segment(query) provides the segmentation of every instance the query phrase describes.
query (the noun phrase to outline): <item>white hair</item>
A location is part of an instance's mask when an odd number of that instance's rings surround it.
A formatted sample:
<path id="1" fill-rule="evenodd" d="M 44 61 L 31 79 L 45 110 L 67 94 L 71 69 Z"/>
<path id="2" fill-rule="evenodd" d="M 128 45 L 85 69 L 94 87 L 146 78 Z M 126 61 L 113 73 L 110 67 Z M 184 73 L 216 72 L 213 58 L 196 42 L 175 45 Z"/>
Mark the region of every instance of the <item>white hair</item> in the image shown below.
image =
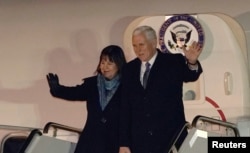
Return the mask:
<path id="1" fill-rule="evenodd" d="M 150 41 L 157 40 L 156 32 L 155 31 L 152 27 L 148 26 L 144 25 L 146 26 L 140 26 L 136 28 L 133 32 L 133 36 L 140 34 L 145 34 L 146 38 Z"/>

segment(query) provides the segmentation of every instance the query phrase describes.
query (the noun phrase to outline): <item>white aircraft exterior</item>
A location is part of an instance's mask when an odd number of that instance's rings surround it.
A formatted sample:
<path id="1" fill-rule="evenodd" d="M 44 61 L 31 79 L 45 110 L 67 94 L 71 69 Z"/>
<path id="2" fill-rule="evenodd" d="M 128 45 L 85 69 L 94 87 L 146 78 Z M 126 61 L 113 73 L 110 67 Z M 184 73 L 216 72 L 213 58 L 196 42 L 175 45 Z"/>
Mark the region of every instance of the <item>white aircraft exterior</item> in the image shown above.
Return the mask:
<path id="1" fill-rule="evenodd" d="M 202 54 L 199 59 L 204 71 L 197 82 L 184 84 L 183 92 L 186 117 L 189 123 L 197 115 L 202 115 L 234 123 L 244 122 L 246 126 L 250 127 L 249 69 L 250 37 L 250 0 L 209 0 L 178 0 L 174 1 L 168 0 L 128 0 L 124 1 L 108 0 L 104 1 L 98 0 L 38 0 L 34 1 L 0 0 L 0 72 L 0 125 L 6 125 L 21 126 L 42 128 L 48 122 L 55 122 L 83 129 L 87 114 L 84 102 L 71 102 L 55 98 L 50 95 L 46 78 L 46 74 L 50 72 L 58 74 L 61 84 L 72 86 L 82 83 L 82 78 L 93 75 L 99 60 L 99 55 L 103 47 L 110 44 L 120 45 L 124 49 L 128 62 L 135 57 L 131 43 L 131 32 L 138 25 L 151 25 L 159 34 L 163 24 L 172 16 L 186 14 L 196 19 L 201 26 L 204 38 Z M 244 135 L 250 135 L 249 128 L 244 131 Z M 211 129 L 218 130 L 216 126 L 210 126 Z M 170 37 L 164 36 L 166 40 Z M 194 36 L 194 40 L 199 38 Z"/>

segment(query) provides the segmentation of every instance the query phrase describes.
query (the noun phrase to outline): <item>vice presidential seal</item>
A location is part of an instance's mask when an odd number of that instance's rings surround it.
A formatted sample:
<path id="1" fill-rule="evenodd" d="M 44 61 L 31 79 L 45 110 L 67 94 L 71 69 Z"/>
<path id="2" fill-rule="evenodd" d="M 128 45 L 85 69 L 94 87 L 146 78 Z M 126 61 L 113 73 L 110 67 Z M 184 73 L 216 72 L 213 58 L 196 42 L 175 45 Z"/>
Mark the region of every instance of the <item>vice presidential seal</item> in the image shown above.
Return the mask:
<path id="1" fill-rule="evenodd" d="M 193 16 L 189 15 L 176 15 L 167 19 L 162 25 L 160 29 L 159 36 L 159 42 L 161 49 L 162 52 L 167 53 L 180 53 L 184 54 L 182 48 L 187 46 L 187 50 L 190 45 L 191 45 L 193 41 L 200 43 L 202 47 L 204 43 L 204 33 L 202 27 L 198 21 Z"/>

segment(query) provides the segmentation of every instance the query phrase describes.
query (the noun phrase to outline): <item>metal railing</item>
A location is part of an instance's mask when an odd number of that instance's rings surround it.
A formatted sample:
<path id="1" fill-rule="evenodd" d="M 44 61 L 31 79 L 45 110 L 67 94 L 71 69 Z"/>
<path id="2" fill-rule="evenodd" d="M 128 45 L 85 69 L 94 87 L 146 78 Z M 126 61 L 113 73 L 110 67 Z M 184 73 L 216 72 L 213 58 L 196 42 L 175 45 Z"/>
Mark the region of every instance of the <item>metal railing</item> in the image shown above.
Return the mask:
<path id="1" fill-rule="evenodd" d="M 59 129 L 72 132 L 78 133 L 80 135 L 82 131 L 81 129 L 76 128 L 60 124 L 52 122 L 48 122 L 45 126 L 43 130 L 43 133 L 46 133 L 44 134 L 48 133 L 49 129 L 52 127 L 54 129 L 53 134 L 54 137 L 58 136 L 57 135 L 57 130 Z"/>
<path id="2" fill-rule="evenodd" d="M 200 115 L 198 115 L 193 119 L 192 123 L 192 127 L 196 127 L 197 129 L 197 125 L 198 121 L 206 122 L 214 124 L 217 124 L 222 126 L 226 128 L 232 129 L 234 133 L 235 137 L 240 137 L 240 134 L 236 124 L 224 121 L 217 119 L 212 118 Z"/>

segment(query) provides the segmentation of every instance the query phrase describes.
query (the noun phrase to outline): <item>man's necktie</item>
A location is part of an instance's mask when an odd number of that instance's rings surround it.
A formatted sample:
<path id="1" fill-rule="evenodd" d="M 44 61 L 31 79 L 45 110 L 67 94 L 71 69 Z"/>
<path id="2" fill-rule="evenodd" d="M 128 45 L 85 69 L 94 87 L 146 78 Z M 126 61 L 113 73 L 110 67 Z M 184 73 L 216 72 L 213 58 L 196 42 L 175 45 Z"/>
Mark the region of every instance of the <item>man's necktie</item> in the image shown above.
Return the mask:
<path id="1" fill-rule="evenodd" d="M 146 88 L 148 78 L 150 70 L 150 63 L 147 62 L 145 65 L 146 67 L 146 69 L 143 76 L 143 87 Z"/>

